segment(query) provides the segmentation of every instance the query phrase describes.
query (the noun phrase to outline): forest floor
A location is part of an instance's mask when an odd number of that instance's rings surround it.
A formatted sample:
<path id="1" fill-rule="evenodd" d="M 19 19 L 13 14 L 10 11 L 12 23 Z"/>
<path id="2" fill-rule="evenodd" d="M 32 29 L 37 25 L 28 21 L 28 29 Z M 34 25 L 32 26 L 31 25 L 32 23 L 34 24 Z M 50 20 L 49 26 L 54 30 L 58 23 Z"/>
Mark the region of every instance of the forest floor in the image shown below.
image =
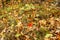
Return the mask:
<path id="1" fill-rule="evenodd" d="M 20 4 L 16 3 L 11 5 L 7 5 L 6 7 L 3 8 L 5 9 L 1 8 L 0 11 L 0 40 L 60 40 L 60 8 L 57 6 L 53 4 L 51 4 L 47 2 L 46 3 L 40 4 L 36 4 L 28 3 L 30 4 L 18 3 Z"/>

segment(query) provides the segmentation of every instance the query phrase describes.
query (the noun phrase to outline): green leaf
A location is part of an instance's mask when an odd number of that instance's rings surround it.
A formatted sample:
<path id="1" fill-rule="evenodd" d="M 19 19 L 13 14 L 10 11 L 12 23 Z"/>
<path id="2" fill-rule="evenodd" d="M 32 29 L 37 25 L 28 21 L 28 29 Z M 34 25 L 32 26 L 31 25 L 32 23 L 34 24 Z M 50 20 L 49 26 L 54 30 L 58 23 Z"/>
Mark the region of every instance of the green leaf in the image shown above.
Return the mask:
<path id="1" fill-rule="evenodd" d="M 47 38 L 52 36 L 52 34 L 46 34 L 45 37 Z"/>
<path id="2" fill-rule="evenodd" d="M 14 36 L 17 37 L 21 36 L 22 35 L 18 33 Z"/>

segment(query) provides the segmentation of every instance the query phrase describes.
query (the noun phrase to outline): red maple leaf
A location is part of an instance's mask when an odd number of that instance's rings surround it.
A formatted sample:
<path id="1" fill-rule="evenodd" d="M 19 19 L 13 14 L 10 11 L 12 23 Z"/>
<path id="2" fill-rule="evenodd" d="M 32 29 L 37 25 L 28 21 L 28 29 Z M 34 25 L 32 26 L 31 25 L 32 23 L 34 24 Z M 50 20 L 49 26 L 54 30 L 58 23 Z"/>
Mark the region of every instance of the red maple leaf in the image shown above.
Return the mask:
<path id="1" fill-rule="evenodd" d="M 27 24 L 29 25 L 27 26 L 32 27 L 33 25 L 33 23 L 31 22 Z"/>

